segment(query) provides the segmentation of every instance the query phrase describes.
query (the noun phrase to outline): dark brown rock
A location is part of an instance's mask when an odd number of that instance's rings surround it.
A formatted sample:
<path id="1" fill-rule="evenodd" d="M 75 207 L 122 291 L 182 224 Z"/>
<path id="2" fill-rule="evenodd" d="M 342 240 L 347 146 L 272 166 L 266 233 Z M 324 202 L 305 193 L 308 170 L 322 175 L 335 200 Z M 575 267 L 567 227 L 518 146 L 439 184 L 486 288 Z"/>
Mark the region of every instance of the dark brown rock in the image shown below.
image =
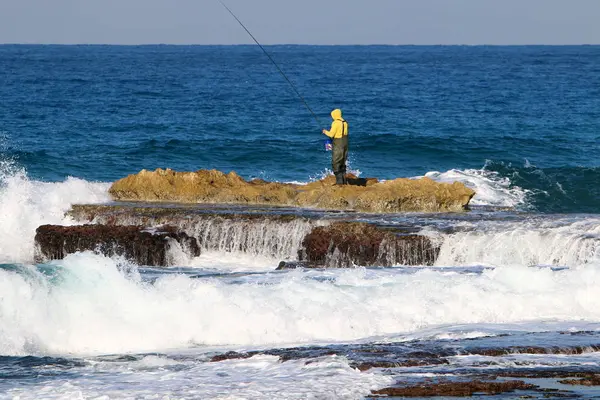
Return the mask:
<path id="1" fill-rule="evenodd" d="M 596 345 L 582 346 L 561 346 L 563 347 L 555 346 L 544 347 L 532 346 L 515 346 L 496 348 L 474 348 L 468 349 L 467 353 L 471 354 L 494 357 L 502 356 L 512 354 L 557 354 L 570 355 L 581 354 L 600 351 L 600 344 L 594 344 Z"/>
<path id="2" fill-rule="evenodd" d="M 232 351 L 226 353 L 213 356 L 210 360 L 210 362 L 219 362 L 227 360 L 236 359 L 247 359 L 252 357 L 255 355 L 260 354 L 260 353 L 256 351 L 245 353 L 240 353 Z"/>
<path id="3" fill-rule="evenodd" d="M 309 264 L 301 262 L 293 261 L 281 261 L 276 269 L 277 270 L 284 270 L 300 268 L 312 268 Z"/>
<path id="4" fill-rule="evenodd" d="M 489 395 L 493 395 L 510 392 L 517 390 L 532 390 L 538 388 L 538 386 L 526 383 L 518 380 L 514 380 L 503 382 L 490 382 L 475 380 L 467 382 L 450 382 L 430 383 L 413 386 L 388 388 L 371 392 L 372 394 L 382 396 L 407 397 L 426 397 L 443 396 L 464 397 L 471 396 L 477 393 L 484 393 Z"/>
<path id="5" fill-rule="evenodd" d="M 379 368 L 388 369 L 395 368 L 418 367 L 432 366 L 449 364 L 448 360 L 444 358 L 429 358 L 427 359 L 407 359 L 395 361 L 384 361 L 366 362 L 351 364 L 352 367 L 356 368 L 362 372 L 366 371 L 373 368 Z"/>
<path id="6" fill-rule="evenodd" d="M 600 386 L 600 374 L 590 374 L 586 376 L 581 378 L 558 380 L 562 384 L 574 385 L 587 386 Z"/>
<path id="7" fill-rule="evenodd" d="M 140 265 L 157 266 L 169 266 L 168 253 L 170 242 L 173 240 L 180 244 L 192 256 L 200 256 L 200 249 L 196 240 L 183 232 L 179 232 L 173 227 L 162 227 L 154 232 L 149 231 L 139 226 L 124 226 L 90 225 L 68 226 L 44 225 L 37 228 L 35 239 L 36 245 L 36 262 L 63 258 L 68 254 L 83 251 L 94 251 L 107 256 L 122 256 Z"/>
<path id="8" fill-rule="evenodd" d="M 559 379 L 587 378 L 598 375 L 598 369 L 590 371 L 582 370 L 584 371 L 575 371 L 568 369 L 562 369 L 559 367 L 558 369 L 544 370 L 513 369 L 504 371 L 498 371 L 494 372 L 496 377 L 523 378 L 546 379 Z"/>
<path id="9" fill-rule="evenodd" d="M 299 253 L 298 257 L 301 262 L 306 262 L 312 265 L 331 267 L 346 267 L 354 265 L 367 266 L 420 265 L 432 265 L 439 253 L 439 247 L 435 246 L 428 237 L 417 235 L 403 235 L 366 223 L 340 222 L 325 226 L 315 227 L 305 238 L 303 242 L 303 248 Z"/>

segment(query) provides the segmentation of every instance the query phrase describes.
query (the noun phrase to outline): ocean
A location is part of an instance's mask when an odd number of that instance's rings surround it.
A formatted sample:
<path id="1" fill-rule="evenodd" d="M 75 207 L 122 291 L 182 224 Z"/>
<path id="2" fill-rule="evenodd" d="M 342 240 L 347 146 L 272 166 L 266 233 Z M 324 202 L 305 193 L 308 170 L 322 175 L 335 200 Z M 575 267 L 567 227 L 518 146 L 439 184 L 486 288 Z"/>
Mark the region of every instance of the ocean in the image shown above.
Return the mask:
<path id="1" fill-rule="evenodd" d="M 412 382 L 462 379 L 466 376 L 514 377 L 549 388 L 558 396 L 600 396 L 600 389 L 563 384 L 552 378 L 600 371 L 600 46 L 266 46 L 317 115 L 315 120 L 258 46 L 68 46 L 0 45 L 0 399 L 366 399 L 376 390 Z M 33 263 L 35 229 L 42 224 L 75 224 L 65 213 L 74 204 L 110 204 L 110 183 L 143 169 L 170 168 L 180 171 L 214 169 L 272 181 L 303 183 L 329 175 L 331 154 L 324 150 L 322 128 L 328 128 L 333 108 L 341 108 L 350 126 L 349 169 L 356 175 L 381 179 L 429 177 L 440 182 L 461 181 L 477 192 L 465 213 L 359 215 L 359 219 L 388 226 L 408 226 L 438 243 L 441 251 L 434 265 L 274 271 L 279 260 L 294 260 L 306 228 L 300 225 L 265 226 L 251 246 L 235 246 L 241 234 L 221 237 L 194 259 L 181 254 L 175 267 L 153 268 L 88 252 L 41 264 Z M 542 397 L 550 392 L 523 391 L 526 395 Z"/>

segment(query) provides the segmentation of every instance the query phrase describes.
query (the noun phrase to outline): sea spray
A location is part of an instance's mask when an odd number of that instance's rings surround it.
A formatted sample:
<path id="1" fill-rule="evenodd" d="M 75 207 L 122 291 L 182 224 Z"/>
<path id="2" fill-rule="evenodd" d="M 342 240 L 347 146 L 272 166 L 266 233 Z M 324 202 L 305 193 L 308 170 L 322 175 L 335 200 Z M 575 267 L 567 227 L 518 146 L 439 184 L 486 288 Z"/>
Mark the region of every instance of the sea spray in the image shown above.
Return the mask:
<path id="1" fill-rule="evenodd" d="M 283 259 L 296 259 L 299 250 L 303 239 L 314 226 L 313 222 L 303 219 L 295 219 L 285 222 L 264 220 L 260 222 L 245 222 L 241 219 L 222 219 L 214 218 L 205 224 L 197 225 L 194 230 L 194 236 L 200 239 L 201 244 L 205 250 L 216 250 L 220 252 L 243 252 L 259 256 L 265 256 Z"/>
<path id="2" fill-rule="evenodd" d="M 441 246 L 440 252 L 435 265 L 444 266 L 487 265 L 500 266 L 532 266 L 543 265 L 575 267 L 589 264 L 600 265 L 600 218 L 563 217 L 551 219 L 531 219 L 517 222 L 503 221 L 487 221 L 479 223 L 462 223 L 456 233 L 437 236 Z"/>
<path id="3" fill-rule="evenodd" d="M 147 355 L 141 358 L 132 356 L 121 360 L 91 360 L 78 370 L 81 374 L 77 377 L 53 377 L 52 383 L 30 384 L 26 388 L 9 390 L 9 396 L 23 400 L 81 398 L 120 398 L 124 396 L 122 387 L 128 387 L 126 398 L 169 398 L 243 399 L 266 400 L 275 399 L 335 399 L 360 400 L 376 389 L 391 385 L 394 381 L 393 377 L 370 372 L 362 372 L 350 366 L 347 358 L 336 356 L 328 356 L 308 360 L 304 359 L 283 362 L 276 356 L 258 355 L 248 359 L 230 360 L 214 363 L 178 358 L 174 359 L 163 356 Z M 130 387 L 133 378 L 136 385 Z"/>
<path id="4" fill-rule="evenodd" d="M 600 286 L 600 268 L 593 266 L 578 269 L 554 271 L 547 268 L 500 268 L 474 273 L 427 269 L 293 271 L 272 275 L 223 278 L 193 278 L 177 274 L 162 275 L 153 284 L 140 280 L 137 274 L 120 272 L 115 261 L 89 253 L 79 253 L 48 265 L 56 272 L 50 276 L 37 271 L 34 279 L 12 270 L 0 269 L 0 355 L 53 354 L 106 354 L 153 351 L 194 346 L 283 346 L 292 344 L 349 341 L 411 333 L 441 325 L 496 323 L 514 323 L 526 321 L 569 320 L 597 321 L 600 317 L 600 300 L 596 295 Z"/>
<path id="5" fill-rule="evenodd" d="M 454 169 L 444 172 L 440 172 L 434 171 L 428 172 L 425 176 L 439 182 L 449 183 L 456 182 L 461 182 L 476 192 L 470 203 L 471 205 L 516 208 L 525 206 L 527 203 L 527 197 L 531 192 L 520 187 L 513 185 L 508 177 L 503 176 L 495 172 L 486 170 L 485 167 L 479 170 L 473 169 L 468 169 L 462 170 Z"/>
<path id="6" fill-rule="evenodd" d="M 155 215 L 128 213 L 121 215 L 97 213 L 91 222 L 103 224 L 158 226 L 165 224 L 174 226 L 197 239 L 204 253 L 215 252 L 222 254 L 229 253 L 238 253 L 242 255 L 249 255 L 271 260 L 277 262 L 283 260 L 295 260 L 302 245 L 303 240 L 313 227 L 327 224 L 327 221 L 296 217 L 289 218 L 266 214 L 262 216 L 241 214 L 237 215 L 197 214 L 191 209 L 189 213 L 177 213 L 172 215 L 161 213 Z M 185 250 L 174 246 L 172 250 L 172 260 L 180 260 L 187 265 L 190 259 Z M 80 221 L 85 218 L 84 213 L 75 212 L 74 214 Z"/>
<path id="7" fill-rule="evenodd" d="M 9 161 L 0 161 L 0 222 L 0 262 L 29 262 L 33 259 L 35 230 L 39 226 L 45 224 L 69 224 L 63 215 L 74 203 L 100 203 L 109 201 L 107 190 L 110 184 L 90 182 L 81 179 L 70 177 L 62 182 L 49 183 L 31 180 L 24 169 Z"/>

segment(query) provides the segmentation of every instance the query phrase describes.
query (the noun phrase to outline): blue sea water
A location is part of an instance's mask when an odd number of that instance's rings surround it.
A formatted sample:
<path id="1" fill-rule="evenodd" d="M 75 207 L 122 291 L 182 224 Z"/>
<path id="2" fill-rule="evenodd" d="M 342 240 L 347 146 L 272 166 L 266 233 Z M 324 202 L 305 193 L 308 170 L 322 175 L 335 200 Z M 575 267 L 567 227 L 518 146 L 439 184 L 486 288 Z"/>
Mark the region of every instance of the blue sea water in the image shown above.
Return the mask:
<path id="1" fill-rule="evenodd" d="M 450 46 L 266 46 L 318 115 L 317 122 L 257 46 L 50 46 L 0 45 L 0 399 L 363 399 L 373 391 L 395 384 L 511 373 L 600 373 L 600 202 L 600 46 L 454 47 Z M 212 168 L 270 180 L 305 182 L 327 175 L 331 156 L 324 149 L 321 128 L 328 126 L 332 108 L 341 108 L 350 124 L 350 169 L 359 175 L 384 179 L 427 176 L 440 182 L 461 181 L 477 190 L 472 210 L 464 213 L 340 214 L 382 225 L 407 227 L 440 243 L 440 253 L 433 266 L 273 271 L 279 260 L 293 260 L 312 225 L 300 220 L 285 225 L 271 220 L 250 227 L 235 220 L 212 221 L 190 233 L 203 238 L 202 256 L 193 258 L 176 248 L 170 255 L 177 261 L 171 268 L 156 269 L 88 252 L 41 264 L 33 263 L 35 229 L 42 224 L 73 224 L 64 213 L 75 203 L 108 203 L 110 182 L 143 169 L 170 168 L 183 171 Z M 543 384 L 566 391 L 557 395 L 600 396 L 598 389 L 565 386 L 551 380 Z M 310 210 L 317 224 L 328 224 L 326 212 Z M 209 362 L 232 350 L 244 357 Z M 381 366 L 361 372 L 356 365 L 370 362 Z M 548 392 L 518 392 L 543 399 Z"/>
<path id="2" fill-rule="evenodd" d="M 239 172 L 242 176 L 287 181 L 307 181 L 321 176 L 330 165 L 320 130 L 330 124 L 329 111 L 340 107 L 351 126 L 350 167 L 364 175 L 387 179 L 403 176 L 421 176 L 433 171 L 484 169 L 510 180 L 510 185 L 528 191 L 528 208 L 541 212 L 599 212 L 600 183 L 600 46 L 526 46 L 522 47 L 406 46 L 270 46 L 266 47 L 318 115 L 318 124 L 257 46 L 44 46 L 0 45 L 0 113 L 1 157 L 17 160 L 35 180 L 59 181 L 70 175 L 88 180 L 112 181 L 142 169 L 171 168 L 178 170 L 216 169 Z"/>

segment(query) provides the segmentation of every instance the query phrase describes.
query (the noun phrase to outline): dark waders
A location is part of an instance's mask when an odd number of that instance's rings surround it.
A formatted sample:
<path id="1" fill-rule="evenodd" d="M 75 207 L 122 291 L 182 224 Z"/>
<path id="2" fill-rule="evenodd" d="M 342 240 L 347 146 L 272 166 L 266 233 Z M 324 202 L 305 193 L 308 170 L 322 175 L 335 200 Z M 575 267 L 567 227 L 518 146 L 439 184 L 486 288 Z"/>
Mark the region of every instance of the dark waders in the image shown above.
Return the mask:
<path id="1" fill-rule="evenodd" d="M 339 185 L 345 184 L 347 183 L 345 175 L 346 173 L 346 164 L 348 152 L 348 135 L 346 135 L 341 138 L 336 138 L 331 141 L 333 142 L 332 149 L 332 167 L 334 174 L 336 178 L 336 184 Z"/>

